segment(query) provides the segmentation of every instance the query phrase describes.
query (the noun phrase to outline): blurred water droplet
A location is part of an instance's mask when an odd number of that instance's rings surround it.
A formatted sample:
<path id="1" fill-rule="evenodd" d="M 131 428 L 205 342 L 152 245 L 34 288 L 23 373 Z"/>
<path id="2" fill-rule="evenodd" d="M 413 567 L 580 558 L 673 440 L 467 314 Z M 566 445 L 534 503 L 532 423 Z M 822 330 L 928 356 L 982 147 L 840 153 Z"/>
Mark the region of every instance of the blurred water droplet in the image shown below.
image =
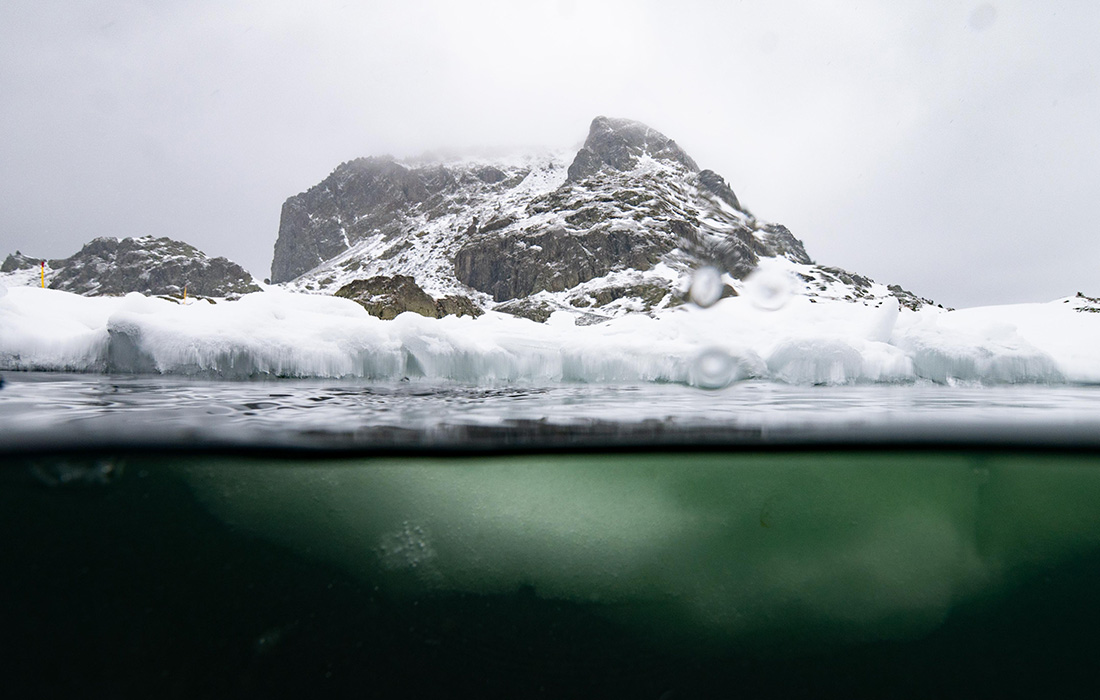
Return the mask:
<path id="1" fill-rule="evenodd" d="M 693 275 L 689 291 L 691 301 L 702 308 L 708 308 L 717 302 L 721 297 L 723 289 L 723 284 L 720 271 L 713 267 L 708 266 L 697 269 Z"/>
<path id="2" fill-rule="evenodd" d="M 785 270 L 765 268 L 758 268 L 745 281 L 745 293 L 756 307 L 765 310 L 777 310 L 786 305 L 793 293 L 793 282 L 789 274 Z"/>
<path id="3" fill-rule="evenodd" d="M 692 368 L 691 383 L 705 389 L 720 389 L 727 386 L 736 379 L 740 378 L 738 364 L 734 358 L 727 352 L 719 348 L 711 348 L 703 351 L 695 358 Z"/>

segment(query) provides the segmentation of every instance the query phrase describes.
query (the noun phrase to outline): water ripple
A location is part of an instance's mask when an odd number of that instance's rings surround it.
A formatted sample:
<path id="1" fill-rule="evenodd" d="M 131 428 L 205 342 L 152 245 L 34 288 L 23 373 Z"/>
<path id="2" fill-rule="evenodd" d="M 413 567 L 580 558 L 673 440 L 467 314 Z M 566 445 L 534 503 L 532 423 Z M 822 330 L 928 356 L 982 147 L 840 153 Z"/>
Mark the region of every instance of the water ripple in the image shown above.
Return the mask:
<path id="1" fill-rule="evenodd" d="M 331 381 L 224 382 L 166 378 L 135 378 L 10 372 L 0 396 L 0 440 L 30 439 L 47 440 L 54 434 L 74 439 L 106 432 L 122 439 L 170 433 L 286 442 L 304 434 L 357 435 L 374 427 L 428 433 L 455 426 L 495 427 L 534 422 L 555 426 L 581 426 L 595 423 L 626 426 L 659 425 L 720 431 L 724 429 L 812 429 L 818 432 L 854 426 L 909 426 L 914 424 L 1017 423 L 1065 426 L 1097 423 L 1100 415 L 1100 387 L 1044 386 L 950 387 L 936 385 L 804 387 L 753 381 L 739 382 L 725 389 L 707 392 L 674 384 L 619 385 L 485 386 L 416 382 L 335 384 Z"/>

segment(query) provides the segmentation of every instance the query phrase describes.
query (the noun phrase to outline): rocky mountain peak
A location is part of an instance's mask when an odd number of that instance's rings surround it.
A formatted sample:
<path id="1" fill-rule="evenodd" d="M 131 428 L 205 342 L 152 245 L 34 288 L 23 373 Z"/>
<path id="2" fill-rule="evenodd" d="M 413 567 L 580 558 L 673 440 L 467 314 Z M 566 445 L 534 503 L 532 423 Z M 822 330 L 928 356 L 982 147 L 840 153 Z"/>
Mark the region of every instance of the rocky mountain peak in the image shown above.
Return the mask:
<path id="1" fill-rule="evenodd" d="M 412 168 L 397 162 L 392 157 L 365 157 L 343 163 L 319 184 L 285 202 L 281 214 L 279 235 L 275 245 L 271 280 L 276 283 L 286 282 L 338 255 L 365 237 L 378 232 L 391 236 L 399 231 L 398 220 L 416 210 L 428 211 L 440 203 L 440 196 L 453 190 L 460 184 L 448 169 L 441 166 Z M 483 168 L 476 176 L 484 183 L 500 182 L 502 174 L 492 168 Z"/>
<path id="2" fill-rule="evenodd" d="M 729 184 L 719 175 L 710 169 L 699 172 L 698 179 L 699 184 L 714 195 L 734 209 L 745 213 L 749 213 L 742 206 Z"/>
<path id="3" fill-rule="evenodd" d="M 52 271 L 49 283 L 50 288 L 87 295 L 123 295 L 133 291 L 149 295 L 180 295 L 185 287 L 192 296 L 222 297 L 261 290 L 249 273 L 236 264 L 223 257 L 212 258 L 189 244 L 163 237 L 144 236 L 135 238 L 100 237 L 89 242 L 77 253 L 65 259 L 48 261 Z"/>
<path id="4" fill-rule="evenodd" d="M 8 273 L 16 271 L 37 268 L 41 262 L 41 258 L 35 258 L 22 254 L 19 250 L 13 254 L 9 254 L 0 266 L 0 273 Z"/>
<path id="5" fill-rule="evenodd" d="M 681 165 L 694 174 L 699 172 L 699 167 L 691 157 L 671 139 L 641 122 L 626 119 L 598 116 L 592 121 L 586 142 L 574 159 L 568 170 L 569 180 L 576 182 L 593 176 L 605 168 L 621 172 L 633 170 L 640 159 L 645 156 Z"/>
<path id="6" fill-rule="evenodd" d="M 737 292 L 762 259 L 775 259 L 809 295 L 872 303 L 892 294 L 904 303 L 921 304 L 860 276 L 815 265 L 799 240 L 784 226 L 758 219 L 744 207 L 727 181 L 713 170 L 702 170 L 676 142 L 641 122 L 600 116 L 592 121 L 585 144 L 578 152 L 514 154 L 397 161 L 387 158 L 362 158 L 342 164 L 325 180 L 284 203 L 271 280 L 311 293 L 348 293 L 377 316 L 415 307 L 431 316 L 437 300 L 462 297 L 474 306 L 544 320 L 557 310 L 569 312 L 580 323 L 595 323 L 629 312 L 649 312 L 682 303 L 684 289 L 699 266 L 713 266 L 728 276 L 730 289 Z"/>

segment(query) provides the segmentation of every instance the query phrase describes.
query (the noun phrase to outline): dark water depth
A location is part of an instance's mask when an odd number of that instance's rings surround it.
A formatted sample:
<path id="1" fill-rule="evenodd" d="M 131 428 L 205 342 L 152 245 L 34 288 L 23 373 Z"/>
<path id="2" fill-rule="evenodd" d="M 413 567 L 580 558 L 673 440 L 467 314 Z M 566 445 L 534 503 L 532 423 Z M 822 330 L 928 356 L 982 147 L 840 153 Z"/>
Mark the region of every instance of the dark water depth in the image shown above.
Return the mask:
<path id="1" fill-rule="evenodd" d="M 2 676 L 13 697 L 473 697 L 714 698 L 737 697 L 1092 697 L 1099 686 L 1100 460 L 1078 453 L 892 452 L 826 453 L 637 454 L 317 461 L 151 455 L 15 458 L 0 461 L 0 593 L 4 600 Z"/>

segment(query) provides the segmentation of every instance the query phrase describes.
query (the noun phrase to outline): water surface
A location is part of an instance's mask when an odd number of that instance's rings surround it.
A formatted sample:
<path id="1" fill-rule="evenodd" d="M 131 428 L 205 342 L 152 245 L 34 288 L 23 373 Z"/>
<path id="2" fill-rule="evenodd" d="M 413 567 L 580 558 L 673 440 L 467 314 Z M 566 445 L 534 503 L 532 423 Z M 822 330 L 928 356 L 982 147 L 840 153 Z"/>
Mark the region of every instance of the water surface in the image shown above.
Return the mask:
<path id="1" fill-rule="evenodd" d="M 12 446 L 171 442 L 248 446 L 369 447 L 373 445 L 426 444 L 449 447 L 529 438 L 540 443 L 585 435 L 590 443 L 673 440 L 682 444 L 733 439 L 868 439 L 875 436 L 928 438 L 994 434 L 997 439 L 1050 439 L 1052 435 L 1087 440 L 1100 425 L 1100 387 L 1064 385 L 952 386 L 925 384 L 813 387 L 749 380 L 714 392 L 673 384 L 582 384 L 470 386 L 456 383 L 335 381 L 331 380 L 213 381 L 174 377 L 7 373 L 0 394 L 0 442 Z"/>

